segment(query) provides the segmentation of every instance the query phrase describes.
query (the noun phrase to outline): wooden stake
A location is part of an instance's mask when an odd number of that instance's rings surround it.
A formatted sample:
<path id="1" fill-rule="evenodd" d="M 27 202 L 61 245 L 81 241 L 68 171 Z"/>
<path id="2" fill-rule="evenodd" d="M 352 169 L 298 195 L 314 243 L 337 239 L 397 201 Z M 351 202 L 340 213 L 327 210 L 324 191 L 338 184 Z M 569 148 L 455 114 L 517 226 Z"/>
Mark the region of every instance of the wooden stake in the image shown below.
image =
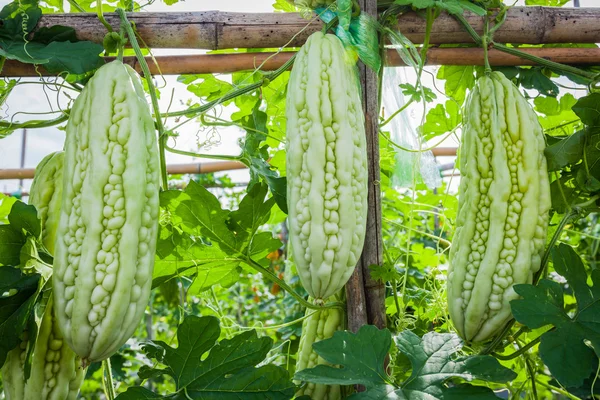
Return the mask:
<path id="1" fill-rule="evenodd" d="M 382 328 L 386 326 L 386 317 L 384 305 L 385 297 L 385 284 L 371 279 L 370 265 L 381 265 L 383 260 L 381 221 L 381 212 L 379 152 L 378 112 L 378 74 L 360 62 L 359 67 L 361 84 L 363 95 L 363 105 L 367 142 L 368 168 L 368 210 L 365 241 L 362 254 L 354 273 L 346 286 L 347 299 L 348 329 L 355 332 L 364 324 L 372 324 Z M 362 12 L 377 16 L 377 0 L 359 0 Z"/>

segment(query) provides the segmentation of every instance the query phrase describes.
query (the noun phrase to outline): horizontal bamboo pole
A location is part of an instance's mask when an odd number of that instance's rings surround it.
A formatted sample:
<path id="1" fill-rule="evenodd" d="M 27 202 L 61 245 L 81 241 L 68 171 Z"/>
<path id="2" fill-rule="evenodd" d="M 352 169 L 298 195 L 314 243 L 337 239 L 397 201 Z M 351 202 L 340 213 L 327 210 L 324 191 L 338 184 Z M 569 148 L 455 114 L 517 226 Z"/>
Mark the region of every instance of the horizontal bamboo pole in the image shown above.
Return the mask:
<path id="1" fill-rule="evenodd" d="M 230 161 L 224 162 L 211 162 L 201 163 L 179 164 L 172 164 L 167 166 L 167 172 L 172 175 L 179 174 L 201 174 L 234 170 L 238 170 L 247 168 L 246 165 L 240 162 Z M 0 180 L 13 179 L 33 179 L 35 172 L 35 168 L 26 168 L 24 169 L 0 169 Z"/>
<path id="2" fill-rule="evenodd" d="M 165 75 L 196 74 L 229 73 L 254 69 L 260 66 L 262 71 L 271 71 L 280 67 L 293 56 L 296 52 L 262 52 L 260 53 L 241 53 L 173 56 L 155 56 L 156 64 L 149 56 L 146 59 L 153 74 L 161 73 Z M 526 53 L 559 63 L 571 65 L 600 65 L 600 48 L 520 48 Z M 427 65 L 484 65 L 484 57 L 483 50 L 479 48 L 431 48 L 427 54 Z M 41 66 L 36 70 L 32 64 L 23 64 L 17 61 L 7 60 L 1 72 L 0 76 L 11 77 L 31 77 L 48 74 Z M 503 66 L 536 65 L 533 62 L 492 49 L 488 52 L 491 66 Z M 387 66 L 405 66 L 395 50 L 388 50 Z M 141 68 L 135 57 L 124 57 L 124 61 L 140 72 Z M 111 61 L 115 57 L 106 57 L 107 61 Z"/>
<path id="3" fill-rule="evenodd" d="M 223 162 L 211 162 L 199 163 L 177 164 L 172 164 L 167 166 L 167 172 L 172 175 L 177 174 L 199 174 L 246 169 L 246 165 L 240 162 L 232 161 L 227 161 Z M 0 180 L 15 179 L 30 179 L 34 178 L 35 168 L 26 168 L 24 169 L 0 169 Z M 432 150 L 433 156 L 452 156 L 456 155 L 456 148 L 444 147 L 437 147 Z"/>
<path id="4" fill-rule="evenodd" d="M 310 34 L 322 28 L 322 23 L 315 19 L 303 19 L 299 13 L 239 13 L 208 11 L 206 12 L 134 13 L 127 15 L 136 25 L 137 32 L 150 48 L 183 48 L 206 49 L 255 48 L 278 48 L 286 45 L 297 46 L 302 45 Z M 531 44 L 554 43 L 600 43 L 600 8 L 565 8 L 533 6 L 529 7 L 512 7 L 508 9 L 505 23 L 495 34 L 494 39 L 501 43 L 527 43 Z M 38 24 L 38 28 L 59 25 L 75 28 L 79 39 L 101 43 L 106 31 L 94 13 L 74 13 L 68 14 L 44 14 Z M 443 12 L 434 22 L 430 40 L 431 44 L 456 43 L 473 43 L 472 39 L 460 24 L 447 14 Z M 398 27 L 413 43 L 423 43 L 425 32 L 425 24 L 422 17 L 412 11 L 398 16 Z M 482 31 L 483 19 L 473 13 L 465 12 L 466 19 L 478 32 Z M 105 13 L 106 20 L 118 31 L 119 17 L 113 13 Z"/>

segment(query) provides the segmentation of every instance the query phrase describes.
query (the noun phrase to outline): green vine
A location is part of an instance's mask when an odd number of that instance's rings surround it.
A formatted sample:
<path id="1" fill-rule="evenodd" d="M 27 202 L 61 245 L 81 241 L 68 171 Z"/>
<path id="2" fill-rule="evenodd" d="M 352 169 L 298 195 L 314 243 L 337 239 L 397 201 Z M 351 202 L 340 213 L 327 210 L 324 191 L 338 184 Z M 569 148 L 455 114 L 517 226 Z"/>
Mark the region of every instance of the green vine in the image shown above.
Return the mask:
<path id="1" fill-rule="evenodd" d="M 587 79 L 595 83 L 599 77 L 598 74 L 589 72 L 578 68 L 555 62 L 542 58 L 496 42 L 490 39 L 488 44 L 490 47 L 509 54 L 534 62 L 538 64 L 560 72 L 573 74 Z M 483 46 L 486 41 L 485 36 L 482 38 L 472 27 L 462 14 L 453 14 L 453 16 L 466 30 L 478 46 Z M 496 27 L 490 32 L 492 33 L 500 27 Z"/>
<path id="2" fill-rule="evenodd" d="M 126 32 L 128 37 L 147 82 L 155 116 L 156 124 L 159 134 L 159 152 L 162 183 L 163 190 L 168 190 L 168 178 L 166 168 L 165 146 L 168 137 L 165 133 L 164 127 L 160 112 L 154 84 L 152 78 L 149 68 L 139 46 L 135 33 L 127 18 L 124 10 L 118 7 L 116 11 L 121 20 L 121 26 Z"/>

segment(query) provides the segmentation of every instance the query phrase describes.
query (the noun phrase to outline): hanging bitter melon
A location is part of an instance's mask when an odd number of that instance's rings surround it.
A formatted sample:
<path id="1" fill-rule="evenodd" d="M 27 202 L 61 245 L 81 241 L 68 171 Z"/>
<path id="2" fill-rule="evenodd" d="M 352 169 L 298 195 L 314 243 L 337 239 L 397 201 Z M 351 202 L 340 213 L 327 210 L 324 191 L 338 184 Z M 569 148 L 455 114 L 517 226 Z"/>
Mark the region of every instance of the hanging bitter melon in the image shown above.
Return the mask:
<path id="1" fill-rule="evenodd" d="M 159 203 L 159 167 L 157 143 L 154 125 L 138 74 L 128 65 L 116 60 L 99 68 L 75 101 L 66 130 L 64 173 L 65 181 L 59 226 L 57 236 L 53 278 L 55 311 L 66 341 L 87 363 L 107 358 L 129 339 L 135 330 L 144 312 L 150 293 L 158 225 Z"/>
<path id="2" fill-rule="evenodd" d="M 477 342 L 491 339 L 511 317 L 510 301 L 518 297 L 512 285 L 532 282 L 533 274 L 539 269 L 544 249 L 551 201 L 548 175 L 544 153 L 545 144 L 543 131 L 532 108 L 513 83 L 500 72 L 493 72 L 488 76 L 480 77 L 464 109 L 464 126 L 460 148 L 460 161 L 461 181 L 459 189 L 459 208 L 450 256 L 447 291 L 450 316 L 457 331 L 465 340 Z"/>
<path id="3" fill-rule="evenodd" d="M 361 255 L 366 230 L 368 183 L 366 144 L 364 119 L 354 62 L 347 58 L 342 42 L 333 34 L 313 33 L 299 51 L 290 76 L 286 103 L 287 133 L 287 192 L 289 233 L 293 255 L 302 284 L 309 294 L 318 302 L 333 295 L 343 287 L 350 277 Z"/>

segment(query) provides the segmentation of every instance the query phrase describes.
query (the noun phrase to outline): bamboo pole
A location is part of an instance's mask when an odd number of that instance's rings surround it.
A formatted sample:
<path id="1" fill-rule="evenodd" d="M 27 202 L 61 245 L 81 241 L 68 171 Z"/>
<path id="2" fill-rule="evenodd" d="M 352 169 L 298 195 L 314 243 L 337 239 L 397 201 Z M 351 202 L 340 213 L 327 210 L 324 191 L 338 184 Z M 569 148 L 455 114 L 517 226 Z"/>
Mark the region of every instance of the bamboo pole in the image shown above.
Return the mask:
<path id="1" fill-rule="evenodd" d="M 174 75 L 187 74 L 199 74 L 230 73 L 255 69 L 260 66 L 262 71 L 271 71 L 280 67 L 293 56 L 296 52 L 284 52 L 280 53 L 266 52 L 258 53 L 243 53 L 169 56 L 155 56 L 156 62 L 150 57 L 146 58 L 152 74 Z M 600 65 L 600 48 L 520 48 L 525 52 L 555 62 L 572 65 Z M 484 57 L 483 50 L 479 48 L 431 48 L 427 54 L 427 65 L 484 65 Z M 12 60 L 7 60 L 1 72 L 0 76 L 11 77 L 24 77 L 45 76 L 49 75 L 40 65 L 37 70 L 30 64 L 25 64 Z M 492 49 L 488 53 L 491 66 L 503 66 L 536 65 L 532 61 L 524 59 Z M 387 53 L 387 66 L 405 66 L 395 50 L 391 49 Z M 133 57 L 124 57 L 124 62 L 141 72 L 138 61 Z M 115 57 L 106 57 L 106 61 L 112 61 Z"/>
<path id="2" fill-rule="evenodd" d="M 246 165 L 240 162 L 232 161 L 226 161 L 224 162 L 212 162 L 200 163 L 178 164 L 172 164 L 167 166 L 167 172 L 172 175 L 177 174 L 203 174 L 207 173 L 246 169 Z M 0 180 L 13 179 L 33 179 L 35 172 L 35 168 L 25 168 L 23 169 L 0 169 Z"/>
<path id="3" fill-rule="evenodd" d="M 322 23 L 314 18 L 310 20 L 304 19 L 297 13 L 238 13 L 210 11 L 206 12 L 156 13 L 132 13 L 127 16 L 135 23 L 137 31 L 149 48 L 184 48 L 207 49 L 251 48 L 272 48 L 302 45 L 309 35 L 322 28 Z M 566 8 L 531 6 L 527 7 L 512 7 L 508 9 L 506 21 L 495 34 L 494 39 L 501 43 L 600 43 L 600 8 Z M 69 14 L 45 14 L 41 18 L 36 28 L 60 25 L 74 28 L 79 39 L 101 43 L 106 31 L 94 13 L 73 13 Z M 472 43 L 472 39 L 454 18 L 443 12 L 434 22 L 430 44 L 457 43 Z M 423 43 L 425 28 L 424 20 L 413 11 L 398 16 L 398 27 L 413 43 Z M 482 18 L 470 12 L 465 12 L 466 19 L 479 33 L 482 29 Z M 106 20 L 118 31 L 119 17 L 114 13 L 105 13 Z"/>
<path id="4" fill-rule="evenodd" d="M 167 166 L 167 172 L 172 175 L 177 174 L 200 174 L 245 169 L 248 167 L 244 164 L 236 161 L 222 161 L 220 162 L 190 163 L 184 164 L 172 164 Z M 0 180 L 15 179 L 33 179 L 35 171 L 34 167 L 20 169 L 0 169 Z M 443 156 L 456 156 L 456 148 L 437 147 L 432 150 L 434 157 Z"/>

